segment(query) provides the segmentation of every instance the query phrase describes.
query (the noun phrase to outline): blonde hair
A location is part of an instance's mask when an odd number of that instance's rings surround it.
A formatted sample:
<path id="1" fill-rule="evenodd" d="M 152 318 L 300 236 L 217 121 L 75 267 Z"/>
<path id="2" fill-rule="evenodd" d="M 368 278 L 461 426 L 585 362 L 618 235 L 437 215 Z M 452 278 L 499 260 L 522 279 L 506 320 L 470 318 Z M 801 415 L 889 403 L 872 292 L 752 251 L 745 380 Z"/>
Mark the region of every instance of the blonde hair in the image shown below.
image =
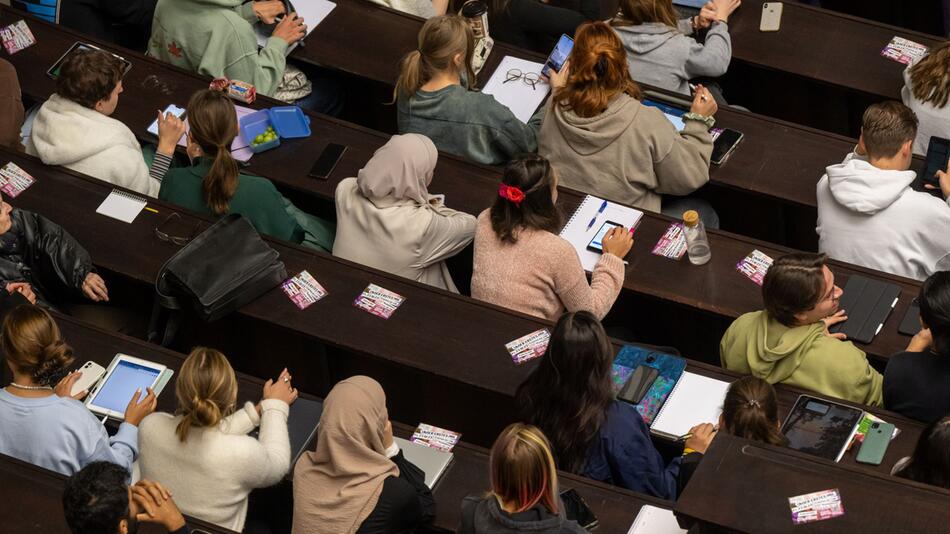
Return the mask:
<path id="1" fill-rule="evenodd" d="M 237 382 L 235 374 L 225 355 L 216 350 L 203 347 L 195 347 L 182 366 L 176 381 L 176 396 L 178 404 L 177 414 L 181 419 L 176 429 L 176 434 L 181 442 L 185 442 L 191 427 L 214 427 L 225 417 L 233 412 L 237 394 Z"/>
<path id="2" fill-rule="evenodd" d="M 950 41 L 946 41 L 932 48 L 929 54 L 912 67 L 909 72 L 913 95 L 922 102 L 929 103 L 938 109 L 946 106 L 950 97 Z"/>
<path id="3" fill-rule="evenodd" d="M 38 306 L 24 304 L 15 308 L 6 315 L 2 327 L 2 351 L 12 370 L 24 374 L 29 374 L 35 383 L 52 386 L 52 379 L 73 362 L 73 351 L 62 339 L 59 328 L 49 313 Z"/>
<path id="4" fill-rule="evenodd" d="M 540 502 L 554 515 L 558 512 L 557 474 L 556 467 L 549 442 L 541 430 L 534 426 L 518 423 L 514 423 L 503 430 L 495 442 L 491 450 L 490 462 L 492 493 L 500 504 L 513 503 L 516 507 L 515 513 L 528 510 Z"/>
<path id="5" fill-rule="evenodd" d="M 464 67 L 469 85 L 474 84 L 475 74 L 471 66 L 471 61 L 474 51 L 474 35 L 470 26 L 462 17 L 455 15 L 445 15 L 431 18 L 425 22 L 418 35 L 418 48 L 405 56 L 401 61 L 400 72 L 393 95 L 394 101 L 400 96 L 411 97 L 438 72 L 448 70 L 453 64 L 453 58 L 459 54 L 463 54 Z"/>
<path id="6" fill-rule="evenodd" d="M 620 0 L 619 13 L 610 23 L 614 26 L 630 26 L 651 23 L 661 23 L 674 29 L 678 28 L 678 15 L 671 0 Z"/>

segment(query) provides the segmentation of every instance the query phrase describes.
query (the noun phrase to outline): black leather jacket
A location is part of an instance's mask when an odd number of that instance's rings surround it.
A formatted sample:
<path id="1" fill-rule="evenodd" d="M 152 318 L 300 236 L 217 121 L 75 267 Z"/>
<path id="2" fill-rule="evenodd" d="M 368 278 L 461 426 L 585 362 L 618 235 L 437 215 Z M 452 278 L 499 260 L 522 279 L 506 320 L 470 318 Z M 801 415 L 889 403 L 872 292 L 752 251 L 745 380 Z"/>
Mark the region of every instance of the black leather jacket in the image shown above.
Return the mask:
<path id="1" fill-rule="evenodd" d="M 37 303 L 48 306 L 82 297 L 82 285 L 89 272 L 94 271 L 90 255 L 77 241 L 60 226 L 38 214 L 15 208 L 11 213 L 12 228 L 0 237 L 0 285 L 5 286 L 9 282 L 26 281 L 30 283 L 37 298 Z"/>

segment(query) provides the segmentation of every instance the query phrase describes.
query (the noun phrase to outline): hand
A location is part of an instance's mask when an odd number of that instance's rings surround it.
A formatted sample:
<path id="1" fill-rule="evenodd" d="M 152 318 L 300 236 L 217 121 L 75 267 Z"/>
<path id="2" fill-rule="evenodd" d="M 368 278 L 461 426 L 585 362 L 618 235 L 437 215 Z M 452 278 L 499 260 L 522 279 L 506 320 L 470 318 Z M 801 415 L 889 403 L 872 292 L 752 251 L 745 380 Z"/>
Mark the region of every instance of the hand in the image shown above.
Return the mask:
<path id="1" fill-rule="evenodd" d="M 253 10 L 258 19 L 265 24 L 273 24 L 278 16 L 284 14 L 286 10 L 284 3 L 280 0 L 261 0 L 253 2 Z"/>
<path id="2" fill-rule="evenodd" d="M 15 292 L 22 294 L 31 304 L 36 304 L 36 297 L 29 282 L 11 282 L 6 285 L 6 290 L 11 294 Z"/>
<path id="3" fill-rule="evenodd" d="M 104 281 L 98 274 L 91 272 L 87 274 L 87 275 L 82 285 L 82 291 L 86 297 L 95 302 L 108 301 L 108 291 Z"/>
<path id="4" fill-rule="evenodd" d="M 717 430 L 712 424 L 704 423 L 692 427 L 689 432 L 692 436 L 686 440 L 685 447 L 689 448 L 701 453 L 705 453 L 712 440 L 715 436 Z"/>
<path id="5" fill-rule="evenodd" d="M 394 440 L 391 421 L 387 420 L 386 424 L 383 431 L 382 440 L 382 444 L 384 449 L 388 449 L 394 442 Z"/>
<path id="6" fill-rule="evenodd" d="M 633 243 L 633 236 L 626 228 L 619 226 L 613 228 L 606 233 L 602 241 L 604 254 L 609 253 L 614 255 L 622 259 L 628 254 L 632 247 Z"/>
<path id="7" fill-rule="evenodd" d="M 710 27 L 712 23 L 717 20 L 717 9 L 715 3 L 711 0 L 702 7 L 698 17 L 693 18 L 694 24 L 694 29 L 705 29 Z"/>
<path id="8" fill-rule="evenodd" d="M 147 388 L 147 395 L 139 402 L 141 395 L 141 389 L 136 390 L 126 409 L 124 418 L 125 422 L 137 427 L 146 416 L 154 412 L 157 404 L 157 398 L 151 388 Z"/>
<path id="9" fill-rule="evenodd" d="M 303 19 L 298 17 L 294 12 L 284 17 L 274 30 L 272 36 L 280 38 L 286 41 L 290 45 L 295 43 L 306 36 L 306 27 L 303 23 Z"/>
<path id="10" fill-rule="evenodd" d="M 82 375 L 82 371 L 75 371 L 70 373 L 58 382 L 54 389 L 55 394 L 60 397 L 70 397 L 76 400 L 81 400 L 88 394 L 88 390 L 82 390 L 74 396 L 70 394 L 75 384 Z"/>
<path id="11" fill-rule="evenodd" d="M 266 400 L 271 399 L 281 400 L 285 402 L 289 405 L 293 403 L 298 397 L 298 393 L 297 389 L 293 388 L 291 381 L 292 378 L 286 367 L 281 373 L 276 382 L 270 379 L 264 384 L 262 398 Z"/>
<path id="12" fill-rule="evenodd" d="M 848 319 L 847 315 L 845 315 L 845 310 L 839 310 L 834 314 L 821 320 L 825 324 L 824 335 L 841 340 L 846 340 L 847 336 L 843 333 L 830 333 L 829 328 Z"/>
<path id="13" fill-rule="evenodd" d="M 718 111 L 718 106 L 711 94 L 705 87 L 697 84 L 690 111 L 706 117 L 712 116 Z"/>
<path id="14" fill-rule="evenodd" d="M 176 531 L 185 525 L 185 520 L 177 506 L 172 499 L 171 492 L 158 483 L 146 480 L 141 480 L 130 488 L 132 495 L 132 500 L 137 509 L 133 511 L 137 520 L 141 522 L 159 524 L 168 532 Z"/>
<path id="15" fill-rule="evenodd" d="M 950 163 L 948 163 L 947 171 L 937 171 L 936 175 L 938 179 L 941 192 L 944 199 L 950 198 Z M 929 184 L 925 184 L 925 189 L 937 189 L 937 186 Z"/>
<path id="16" fill-rule="evenodd" d="M 727 22 L 729 17 L 741 4 L 741 0 L 712 0 L 712 2 L 715 6 L 716 12 L 715 19 L 723 22 Z"/>
<path id="17" fill-rule="evenodd" d="M 158 124 L 159 140 L 157 151 L 167 156 L 173 156 L 178 142 L 181 138 L 185 131 L 185 126 L 183 121 L 173 114 L 169 112 L 164 114 L 159 110 L 157 120 Z"/>
<path id="18" fill-rule="evenodd" d="M 549 74 L 548 78 L 552 91 L 554 91 L 564 87 L 567 83 L 570 70 L 570 60 L 566 60 L 559 71 L 555 71 L 553 68 L 549 70 Z"/>
<path id="19" fill-rule="evenodd" d="M 922 328 L 918 333 L 914 335 L 907 348 L 907 352 L 922 352 L 930 349 L 933 345 L 933 339 L 931 331 L 929 328 Z"/>

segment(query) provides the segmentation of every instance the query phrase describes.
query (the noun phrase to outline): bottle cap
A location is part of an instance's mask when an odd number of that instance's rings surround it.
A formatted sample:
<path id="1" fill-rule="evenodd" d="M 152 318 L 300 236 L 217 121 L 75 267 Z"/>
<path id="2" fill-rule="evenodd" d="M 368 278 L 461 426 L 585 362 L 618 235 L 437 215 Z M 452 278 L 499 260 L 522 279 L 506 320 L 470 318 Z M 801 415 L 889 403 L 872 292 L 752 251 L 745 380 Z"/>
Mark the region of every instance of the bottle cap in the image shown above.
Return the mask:
<path id="1" fill-rule="evenodd" d="M 699 221 L 699 215 L 697 211 L 693 210 L 690 210 L 683 213 L 683 220 L 685 225 L 691 227 L 696 226 Z"/>

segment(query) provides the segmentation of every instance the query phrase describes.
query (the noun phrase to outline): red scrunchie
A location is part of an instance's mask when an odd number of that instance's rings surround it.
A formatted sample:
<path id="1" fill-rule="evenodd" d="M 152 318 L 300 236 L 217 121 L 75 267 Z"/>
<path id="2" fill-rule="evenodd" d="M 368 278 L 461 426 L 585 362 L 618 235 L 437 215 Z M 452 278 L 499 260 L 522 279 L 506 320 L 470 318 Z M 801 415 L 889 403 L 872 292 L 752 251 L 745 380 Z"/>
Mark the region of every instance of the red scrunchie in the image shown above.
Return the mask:
<path id="1" fill-rule="evenodd" d="M 504 184 L 500 184 L 499 189 L 499 196 L 513 203 L 519 208 L 525 197 L 524 192 L 517 187 Z"/>

